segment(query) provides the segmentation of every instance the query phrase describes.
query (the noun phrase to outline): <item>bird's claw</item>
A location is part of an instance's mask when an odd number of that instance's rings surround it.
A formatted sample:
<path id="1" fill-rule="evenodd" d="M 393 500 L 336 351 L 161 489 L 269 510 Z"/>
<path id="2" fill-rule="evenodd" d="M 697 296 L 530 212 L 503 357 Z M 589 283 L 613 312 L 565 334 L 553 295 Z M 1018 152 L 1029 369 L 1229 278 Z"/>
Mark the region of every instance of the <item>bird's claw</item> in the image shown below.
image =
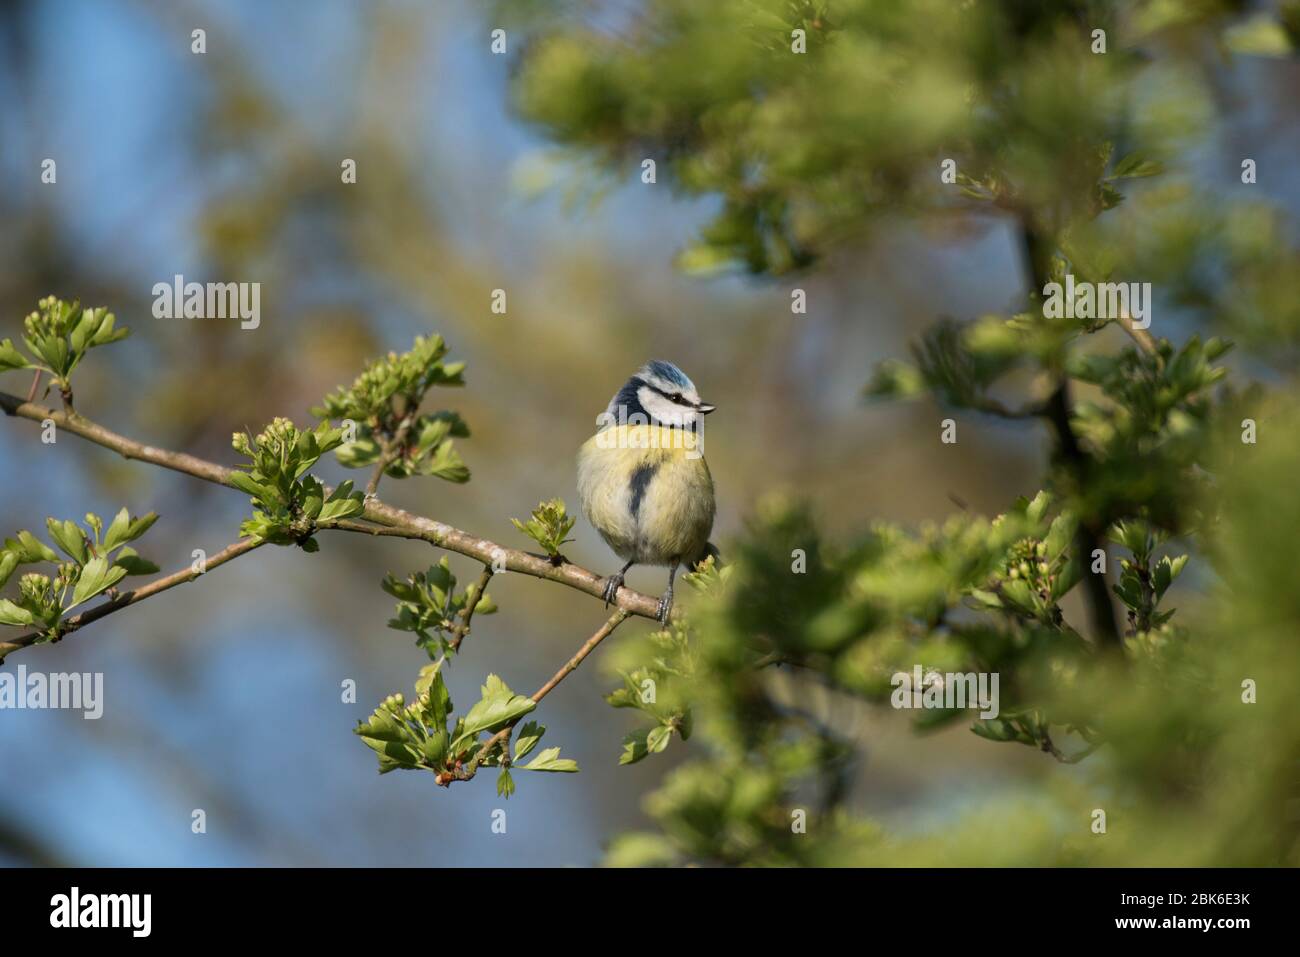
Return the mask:
<path id="1" fill-rule="evenodd" d="M 603 594 L 605 606 L 606 608 L 615 601 L 619 589 L 623 586 L 624 576 L 620 573 L 616 573 L 607 579 Z"/>
<path id="2" fill-rule="evenodd" d="M 656 618 L 662 624 L 667 624 L 669 619 L 673 603 L 672 593 L 669 593 L 660 598 L 657 607 Z"/>

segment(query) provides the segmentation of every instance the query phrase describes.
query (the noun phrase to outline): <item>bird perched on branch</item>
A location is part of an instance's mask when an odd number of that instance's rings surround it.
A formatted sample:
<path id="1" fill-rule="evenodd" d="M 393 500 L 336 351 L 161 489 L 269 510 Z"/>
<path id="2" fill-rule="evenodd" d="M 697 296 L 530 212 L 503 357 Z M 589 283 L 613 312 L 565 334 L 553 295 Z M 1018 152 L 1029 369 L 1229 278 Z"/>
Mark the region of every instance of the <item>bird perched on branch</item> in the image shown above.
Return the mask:
<path id="1" fill-rule="evenodd" d="M 626 382 L 598 418 L 598 432 L 581 447 L 578 459 L 578 487 L 584 515 L 614 552 L 627 563 L 607 580 L 604 595 L 607 605 L 614 600 L 628 570 L 635 564 L 669 566 L 668 589 L 658 603 L 658 620 L 666 622 L 672 609 L 674 580 L 680 563 L 692 566 L 711 550 L 708 540 L 715 514 L 714 487 L 702 450 L 702 421 L 715 407 L 702 401 L 692 381 L 673 363 L 653 359 Z"/>

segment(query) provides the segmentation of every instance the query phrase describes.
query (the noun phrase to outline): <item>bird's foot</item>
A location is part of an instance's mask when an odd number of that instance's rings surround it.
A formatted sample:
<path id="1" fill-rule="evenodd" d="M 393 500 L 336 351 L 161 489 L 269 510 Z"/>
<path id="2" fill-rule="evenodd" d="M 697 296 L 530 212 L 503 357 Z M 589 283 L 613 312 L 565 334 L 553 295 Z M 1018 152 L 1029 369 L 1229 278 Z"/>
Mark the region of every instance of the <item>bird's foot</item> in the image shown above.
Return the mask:
<path id="1" fill-rule="evenodd" d="M 663 595 L 658 602 L 656 616 L 658 621 L 662 624 L 667 624 L 673 604 L 673 595 L 671 589 Z"/>
<path id="2" fill-rule="evenodd" d="M 605 605 L 606 608 L 615 601 L 618 590 L 623 586 L 624 576 L 621 572 L 612 575 L 607 579 L 603 594 Z"/>

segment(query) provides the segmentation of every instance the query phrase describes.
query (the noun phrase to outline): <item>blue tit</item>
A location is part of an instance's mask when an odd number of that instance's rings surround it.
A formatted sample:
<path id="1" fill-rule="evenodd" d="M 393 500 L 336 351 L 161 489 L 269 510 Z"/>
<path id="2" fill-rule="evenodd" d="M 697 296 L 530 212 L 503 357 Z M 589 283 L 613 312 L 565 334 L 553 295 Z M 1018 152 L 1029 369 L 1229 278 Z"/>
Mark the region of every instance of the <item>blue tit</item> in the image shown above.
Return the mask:
<path id="1" fill-rule="evenodd" d="M 628 570 L 636 563 L 670 567 L 668 587 L 658 606 L 659 621 L 666 622 L 671 611 L 675 576 L 682 561 L 692 565 L 706 555 L 715 512 L 714 486 L 702 449 L 702 420 L 715 407 L 702 401 L 692 381 L 672 363 L 655 359 L 638 370 L 615 395 L 598 420 L 598 432 L 582 446 L 578 458 L 578 486 L 583 513 L 616 555 L 627 562 L 620 571 L 608 578 L 603 594 L 607 605 L 614 600 Z"/>

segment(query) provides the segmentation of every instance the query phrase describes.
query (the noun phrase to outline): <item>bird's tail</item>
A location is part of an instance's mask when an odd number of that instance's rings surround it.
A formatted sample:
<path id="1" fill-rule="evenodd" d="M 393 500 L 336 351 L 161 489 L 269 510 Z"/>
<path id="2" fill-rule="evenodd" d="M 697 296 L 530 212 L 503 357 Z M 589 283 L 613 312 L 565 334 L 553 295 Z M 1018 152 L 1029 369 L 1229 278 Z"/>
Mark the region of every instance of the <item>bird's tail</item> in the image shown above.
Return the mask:
<path id="1" fill-rule="evenodd" d="M 688 568 L 694 570 L 702 563 L 712 556 L 715 567 L 719 568 L 724 565 L 720 551 L 715 544 L 711 542 L 707 542 L 697 555 L 687 562 Z"/>

